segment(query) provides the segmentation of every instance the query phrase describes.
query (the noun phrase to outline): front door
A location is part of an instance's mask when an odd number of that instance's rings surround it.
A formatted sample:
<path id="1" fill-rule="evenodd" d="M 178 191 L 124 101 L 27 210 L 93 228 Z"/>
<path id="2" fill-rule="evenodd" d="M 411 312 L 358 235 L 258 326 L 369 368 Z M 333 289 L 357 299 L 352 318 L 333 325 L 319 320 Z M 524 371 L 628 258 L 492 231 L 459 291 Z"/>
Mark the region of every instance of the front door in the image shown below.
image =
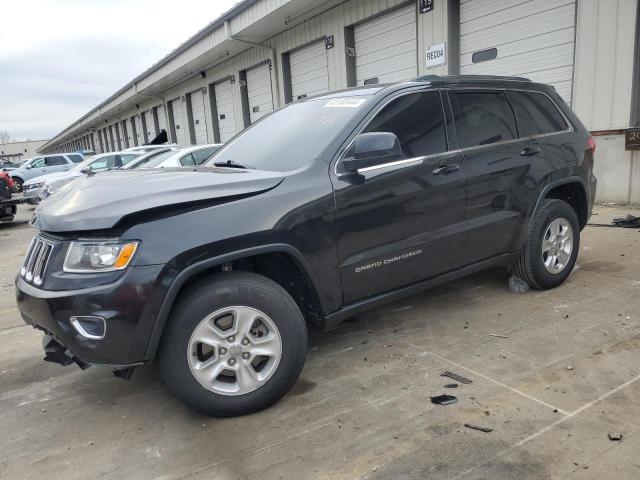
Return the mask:
<path id="1" fill-rule="evenodd" d="M 524 222 L 530 209 L 531 193 L 537 188 L 536 179 L 540 178 L 539 172 L 548 168 L 545 157 L 536 139 L 530 137 L 520 138 L 513 109 L 504 90 L 475 90 L 462 89 L 449 91 L 454 114 L 459 145 L 463 153 L 468 180 L 467 193 L 467 265 L 501 254 L 516 250 Z"/>
<path id="2" fill-rule="evenodd" d="M 391 132 L 397 135 L 403 152 L 402 160 L 360 170 L 359 175 L 341 175 L 340 163 L 336 169 L 339 175 L 334 178 L 336 209 L 336 229 L 339 259 L 343 285 L 343 300 L 346 304 L 423 280 L 460 266 L 464 256 L 465 183 L 466 177 L 459 153 L 448 148 L 446 123 L 441 94 L 435 90 L 401 95 L 387 104 L 369 123 L 363 132 Z"/>

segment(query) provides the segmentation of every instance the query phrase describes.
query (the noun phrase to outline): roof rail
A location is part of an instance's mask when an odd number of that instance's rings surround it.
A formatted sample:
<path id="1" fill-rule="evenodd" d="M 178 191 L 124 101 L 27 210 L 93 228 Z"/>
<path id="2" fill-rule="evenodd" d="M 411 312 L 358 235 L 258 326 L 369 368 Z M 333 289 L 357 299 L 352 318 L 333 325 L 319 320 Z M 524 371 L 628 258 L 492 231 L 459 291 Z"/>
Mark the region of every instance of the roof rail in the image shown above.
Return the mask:
<path id="1" fill-rule="evenodd" d="M 494 80 L 495 81 L 510 81 L 531 82 L 531 80 L 525 77 L 509 76 L 485 75 L 423 75 L 413 79 L 413 81 L 424 82 L 454 82 Z"/>

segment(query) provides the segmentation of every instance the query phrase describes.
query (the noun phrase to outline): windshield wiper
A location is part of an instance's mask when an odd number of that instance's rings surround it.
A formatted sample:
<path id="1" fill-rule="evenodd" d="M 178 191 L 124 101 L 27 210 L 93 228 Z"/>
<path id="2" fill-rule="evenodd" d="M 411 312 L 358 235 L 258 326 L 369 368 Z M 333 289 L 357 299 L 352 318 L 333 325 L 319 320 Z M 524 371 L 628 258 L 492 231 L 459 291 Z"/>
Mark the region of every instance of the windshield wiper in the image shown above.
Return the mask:
<path id="1" fill-rule="evenodd" d="M 228 161 L 220 162 L 214 162 L 213 166 L 220 167 L 236 168 L 243 169 L 247 169 L 251 167 L 249 167 L 240 163 L 236 162 L 232 160 L 226 160 Z"/>

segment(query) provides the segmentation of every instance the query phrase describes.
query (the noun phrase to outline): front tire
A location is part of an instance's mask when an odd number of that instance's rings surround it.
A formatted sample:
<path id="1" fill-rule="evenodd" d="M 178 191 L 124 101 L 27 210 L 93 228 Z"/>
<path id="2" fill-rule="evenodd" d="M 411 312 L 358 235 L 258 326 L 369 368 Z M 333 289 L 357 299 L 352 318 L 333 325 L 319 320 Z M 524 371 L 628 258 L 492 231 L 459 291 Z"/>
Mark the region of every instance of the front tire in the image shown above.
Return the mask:
<path id="1" fill-rule="evenodd" d="M 538 289 L 551 289 L 563 283 L 571 273 L 577 258 L 580 240 L 580 229 L 576 213 L 570 205 L 562 200 L 552 199 L 545 199 L 535 213 L 524 249 L 513 268 L 513 273 L 528 283 L 530 287 Z"/>
<path id="2" fill-rule="evenodd" d="M 227 272 L 208 277 L 194 285 L 181 295 L 164 332 L 159 355 L 160 371 L 169 390 L 189 407 L 205 415 L 225 417 L 247 414 L 261 410 L 275 403 L 293 386 L 303 367 L 307 349 L 307 333 L 304 319 L 296 303 L 282 287 L 272 280 L 251 272 Z"/>

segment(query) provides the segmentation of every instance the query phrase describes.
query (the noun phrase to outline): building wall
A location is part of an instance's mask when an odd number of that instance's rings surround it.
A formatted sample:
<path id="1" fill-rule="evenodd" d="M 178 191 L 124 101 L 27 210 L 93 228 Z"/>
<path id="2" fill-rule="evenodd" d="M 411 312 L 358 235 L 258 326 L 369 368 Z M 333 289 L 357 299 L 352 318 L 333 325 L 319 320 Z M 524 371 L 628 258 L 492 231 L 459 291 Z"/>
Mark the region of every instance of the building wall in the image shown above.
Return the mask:
<path id="1" fill-rule="evenodd" d="M 20 160 L 24 160 L 32 157 L 36 155 L 40 147 L 50 140 L 44 139 L 46 140 L 38 140 L 8 143 L 0 146 L 0 158 L 4 158 Z"/>

